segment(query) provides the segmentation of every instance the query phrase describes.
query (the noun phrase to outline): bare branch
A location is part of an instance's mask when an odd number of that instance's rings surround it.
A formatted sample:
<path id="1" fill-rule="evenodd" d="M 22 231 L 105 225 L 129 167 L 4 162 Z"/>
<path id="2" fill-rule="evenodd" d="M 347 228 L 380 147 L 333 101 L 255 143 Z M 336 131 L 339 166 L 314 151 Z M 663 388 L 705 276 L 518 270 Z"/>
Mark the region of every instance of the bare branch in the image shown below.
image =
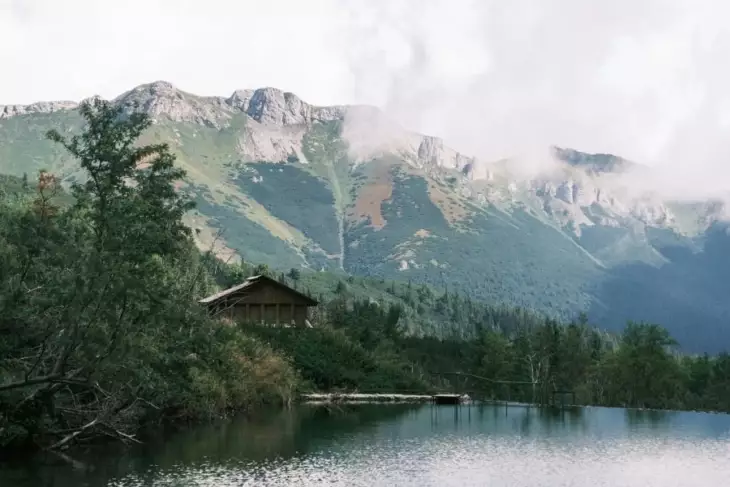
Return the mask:
<path id="1" fill-rule="evenodd" d="M 66 436 L 62 439 L 47 448 L 50 450 L 54 450 L 59 448 L 63 446 L 72 440 L 85 431 L 94 426 L 100 422 L 100 418 L 96 418 L 72 433 Z"/>

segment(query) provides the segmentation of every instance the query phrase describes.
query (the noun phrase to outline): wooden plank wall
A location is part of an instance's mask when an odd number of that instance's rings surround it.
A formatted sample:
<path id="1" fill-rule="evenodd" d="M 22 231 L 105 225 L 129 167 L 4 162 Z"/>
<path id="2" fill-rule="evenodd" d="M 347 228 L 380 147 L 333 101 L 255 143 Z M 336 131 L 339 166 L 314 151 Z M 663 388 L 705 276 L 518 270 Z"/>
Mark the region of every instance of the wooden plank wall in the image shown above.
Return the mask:
<path id="1" fill-rule="evenodd" d="M 233 320 L 251 323 L 261 323 L 285 325 L 290 325 L 293 318 L 295 326 L 304 326 L 308 315 L 307 301 L 300 296 L 268 283 L 262 283 L 249 290 L 243 290 L 241 294 L 230 295 L 222 306 L 230 308 L 226 314 Z"/>

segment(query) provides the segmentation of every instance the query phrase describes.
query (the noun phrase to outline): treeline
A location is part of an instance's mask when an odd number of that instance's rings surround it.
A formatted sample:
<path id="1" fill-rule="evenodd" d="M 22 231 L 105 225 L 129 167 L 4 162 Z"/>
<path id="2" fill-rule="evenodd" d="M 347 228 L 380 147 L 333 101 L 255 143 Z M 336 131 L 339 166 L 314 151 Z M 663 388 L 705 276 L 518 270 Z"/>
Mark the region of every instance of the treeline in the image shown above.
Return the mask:
<path id="1" fill-rule="evenodd" d="M 140 426 L 171 419 L 182 420 L 220 415 L 230 410 L 290 401 L 299 381 L 295 371 L 286 360 L 258 341 L 235 328 L 222 327 L 210 320 L 195 302 L 215 287 L 181 217 L 192 205 L 174 186 L 185 174 L 174 165 L 174 158 L 166 145 L 138 146 L 135 141 L 151 122 L 143 115 L 127 115 L 107 102 L 94 100 L 80 107 L 88 126 L 82 134 L 66 139 L 55 131 L 48 135 L 76 157 L 86 176 L 66 193 L 52 174 L 42 172 L 37 182 L 5 179 L 0 197 L 0 447 L 58 449 L 108 436 L 132 443 Z"/>
<path id="2" fill-rule="evenodd" d="M 584 314 L 571 323 L 560 323 L 523 309 L 487 306 L 456 294 L 438 294 L 425 286 L 387 285 L 388 292 L 402 299 L 399 303 L 387 305 L 347 294 L 347 280 L 329 278 L 334 296 L 316 313 L 316 328 L 311 330 L 276 329 L 255 327 L 251 331 L 290 357 L 311 390 L 359 390 L 365 392 L 421 392 L 444 390 L 466 392 L 493 399 L 548 403 L 566 400 L 577 404 L 646 408 L 730 411 L 730 356 L 726 353 L 715 356 L 690 356 L 679 353 L 677 344 L 665 329 L 655 324 L 629 322 L 621 335 L 609 334 L 590 324 Z M 468 322 L 473 331 L 465 334 L 461 326 L 452 338 L 416 336 L 406 331 L 404 317 L 408 309 L 416 309 L 425 316 Z M 279 275 L 280 279 L 294 286 L 291 276 Z"/>

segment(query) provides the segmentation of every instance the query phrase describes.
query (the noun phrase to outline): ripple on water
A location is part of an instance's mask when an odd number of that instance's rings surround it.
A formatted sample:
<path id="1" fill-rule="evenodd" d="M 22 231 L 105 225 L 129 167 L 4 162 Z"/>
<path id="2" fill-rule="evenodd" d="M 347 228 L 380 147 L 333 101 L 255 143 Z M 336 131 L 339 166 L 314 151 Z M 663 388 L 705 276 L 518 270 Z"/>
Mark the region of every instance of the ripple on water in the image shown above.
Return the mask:
<path id="1" fill-rule="evenodd" d="M 476 485 L 528 487 L 533 486 L 628 487 L 721 486 L 730 485 L 730 447 L 728 442 L 718 439 L 701 439 L 681 440 L 637 438 L 619 438 L 572 442 L 551 438 L 519 438 L 497 437 L 481 433 L 466 436 L 450 435 L 415 438 L 372 437 L 367 441 L 359 441 L 349 449 L 323 450 L 286 459 L 273 459 L 266 461 L 238 461 L 225 464 L 210 462 L 152 471 L 144 475 L 129 476 L 110 484 L 115 487 L 172 486 L 226 487 L 255 486 L 467 486 Z"/>

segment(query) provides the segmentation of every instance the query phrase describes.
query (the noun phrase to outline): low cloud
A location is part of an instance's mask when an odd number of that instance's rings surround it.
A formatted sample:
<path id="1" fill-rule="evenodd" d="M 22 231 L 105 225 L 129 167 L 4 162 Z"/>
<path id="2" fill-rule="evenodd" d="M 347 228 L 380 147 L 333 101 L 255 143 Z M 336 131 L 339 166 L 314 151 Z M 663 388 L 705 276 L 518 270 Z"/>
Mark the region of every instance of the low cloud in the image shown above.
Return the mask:
<path id="1" fill-rule="evenodd" d="M 676 199 L 693 199 L 724 195 L 730 190 L 730 69 L 730 31 L 726 27 L 730 4 L 720 1 L 680 1 L 640 0 L 606 2 L 518 0 L 512 2 L 456 0 L 423 2 L 404 0 L 384 3 L 347 2 L 351 13 L 350 42 L 347 47 L 357 99 L 380 105 L 404 127 L 443 137 L 451 147 L 489 161 L 511 156 L 533 170 L 545 161 L 545 149 L 553 144 L 584 151 L 610 153 L 653 167 L 656 171 L 630 171 L 626 183 Z"/>
<path id="2" fill-rule="evenodd" d="M 109 99 L 136 85 L 164 78 L 192 93 L 226 95 L 238 88 L 279 87 L 316 104 L 371 104 L 381 107 L 400 127 L 444 138 L 449 146 L 487 162 L 510 157 L 538 167 L 548 146 L 555 145 L 590 152 L 612 153 L 657 169 L 655 177 L 635 175 L 631 183 L 687 200 L 722 194 L 730 190 L 730 31 L 726 27 L 730 4 L 722 0 L 619 0 L 599 2 L 580 0 L 392 0 L 377 2 L 362 0 L 242 0 L 236 3 L 225 0 L 129 0 L 125 2 L 100 2 L 96 0 L 0 0 L 0 65 L 4 67 L 0 87 L 3 105 L 53 99 L 78 100 L 97 93 Z M 361 137 L 359 149 L 400 142 L 387 127 L 377 126 Z"/>

